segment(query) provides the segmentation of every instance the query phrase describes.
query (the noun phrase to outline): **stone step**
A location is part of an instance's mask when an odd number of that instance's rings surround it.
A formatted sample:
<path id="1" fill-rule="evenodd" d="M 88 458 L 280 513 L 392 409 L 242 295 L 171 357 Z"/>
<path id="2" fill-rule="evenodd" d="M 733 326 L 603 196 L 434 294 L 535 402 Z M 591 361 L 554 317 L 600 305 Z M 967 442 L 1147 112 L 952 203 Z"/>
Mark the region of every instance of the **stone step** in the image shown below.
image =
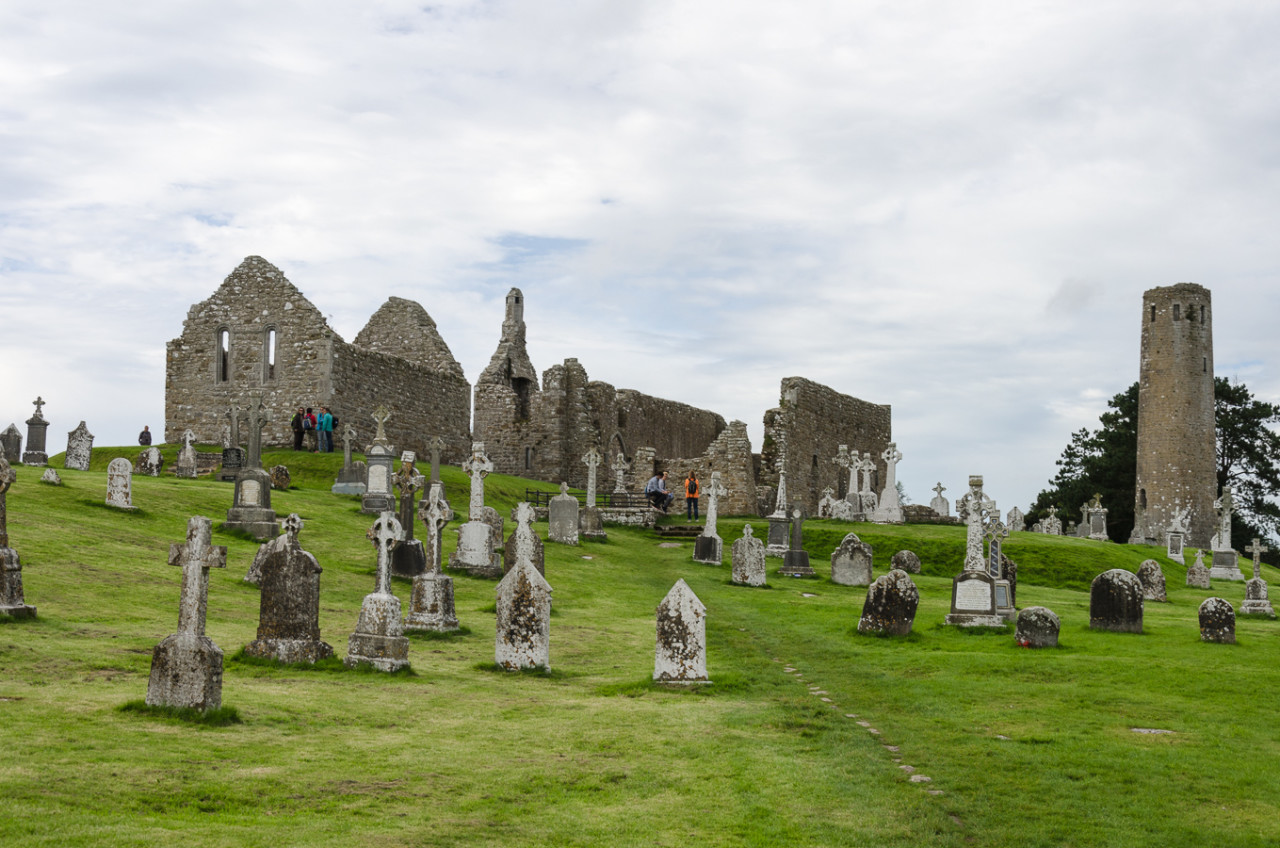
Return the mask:
<path id="1" fill-rule="evenodd" d="M 703 528 L 701 525 L 659 525 L 655 529 L 659 536 L 663 538 L 693 538 L 702 534 Z"/>

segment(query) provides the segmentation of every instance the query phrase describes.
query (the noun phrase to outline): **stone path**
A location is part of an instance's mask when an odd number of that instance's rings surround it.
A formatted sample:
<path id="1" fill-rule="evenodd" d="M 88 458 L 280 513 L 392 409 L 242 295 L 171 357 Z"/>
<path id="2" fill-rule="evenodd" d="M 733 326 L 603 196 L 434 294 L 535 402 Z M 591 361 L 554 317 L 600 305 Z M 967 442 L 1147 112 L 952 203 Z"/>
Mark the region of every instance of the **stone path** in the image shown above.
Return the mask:
<path id="1" fill-rule="evenodd" d="M 932 782 L 932 778 L 926 775 L 916 773 L 916 768 L 909 764 L 903 763 L 903 756 L 894 756 L 893 761 L 904 773 L 908 774 L 910 783 L 924 785 Z M 818 698 L 831 709 L 840 709 L 833 698 L 829 697 L 830 693 L 818 684 L 806 683 L 807 690 L 810 695 Z M 881 736 L 881 731 L 855 713 L 843 713 L 844 717 L 853 721 L 873 736 Z M 804 682 L 804 676 L 795 665 L 786 664 L 783 660 L 775 658 L 773 661 L 783 665 L 783 673 L 793 677 L 797 681 Z M 900 754 L 900 746 L 881 741 L 882 747 L 890 754 Z M 929 795 L 936 796 L 944 794 L 942 789 L 929 788 L 925 790 Z"/>

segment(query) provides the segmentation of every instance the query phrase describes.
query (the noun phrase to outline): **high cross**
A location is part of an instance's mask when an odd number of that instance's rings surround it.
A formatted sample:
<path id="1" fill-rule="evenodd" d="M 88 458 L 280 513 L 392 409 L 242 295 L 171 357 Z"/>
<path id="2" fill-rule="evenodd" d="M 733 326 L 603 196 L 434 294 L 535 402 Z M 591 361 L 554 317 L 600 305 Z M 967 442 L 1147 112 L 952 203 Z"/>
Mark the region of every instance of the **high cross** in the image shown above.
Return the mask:
<path id="1" fill-rule="evenodd" d="M 391 511 L 383 511 L 375 522 L 368 536 L 377 548 L 377 583 L 376 594 L 390 594 L 390 576 L 391 552 L 404 537 L 403 527 Z"/>
<path id="2" fill-rule="evenodd" d="M 186 543 L 171 543 L 168 560 L 170 565 L 180 566 L 183 571 L 178 632 L 190 634 L 199 637 L 204 635 L 207 604 L 208 569 L 212 567 L 224 568 L 226 564 L 227 547 L 211 545 L 212 519 L 202 516 L 193 516 L 188 521 Z"/>
<path id="3" fill-rule="evenodd" d="M 1253 555 L 1253 575 L 1254 579 L 1258 579 L 1260 575 L 1260 560 L 1261 554 L 1268 552 L 1271 550 L 1260 544 L 1260 538 L 1255 537 L 1250 545 L 1245 547 L 1245 551 Z"/>
<path id="4" fill-rule="evenodd" d="M 463 470 L 471 477 L 471 486 L 469 507 L 472 514 L 478 516 L 478 511 L 484 507 L 484 478 L 493 471 L 494 466 L 485 453 L 484 442 L 474 442 L 472 446 L 472 455 L 463 465 Z"/>
<path id="5" fill-rule="evenodd" d="M 36 407 L 35 412 L 35 418 L 42 418 L 42 407 L 46 404 L 39 395 L 33 403 Z"/>
<path id="6" fill-rule="evenodd" d="M 588 475 L 586 495 L 587 503 L 587 507 L 595 507 L 596 501 L 596 471 L 598 467 L 602 462 L 602 456 L 594 445 L 583 457 L 582 460 L 588 467 Z"/>

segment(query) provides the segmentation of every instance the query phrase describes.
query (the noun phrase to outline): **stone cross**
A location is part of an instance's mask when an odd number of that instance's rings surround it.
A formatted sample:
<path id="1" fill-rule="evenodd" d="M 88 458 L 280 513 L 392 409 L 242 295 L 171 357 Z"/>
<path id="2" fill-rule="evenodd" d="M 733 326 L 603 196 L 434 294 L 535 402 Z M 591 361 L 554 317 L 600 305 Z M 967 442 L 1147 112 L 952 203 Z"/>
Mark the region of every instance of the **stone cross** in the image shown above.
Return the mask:
<path id="1" fill-rule="evenodd" d="M 785 458 L 779 461 L 779 474 L 777 490 L 775 502 L 775 510 L 773 515 L 785 519 L 787 508 L 786 469 L 785 464 Z"/>
<path id="2" fill-rule="evenodd" d="M 260 394 L 253 394 L 251 398 L 250 406 L 247 415 L 249 427 L 248 453 L 246 467 L 261 468 L 261 443 L 263 426 L 271 420 L 271 415 L 264 403 Z"/>
<path id="3" fill-rule="evenodd" d="M 896 443 L 890 442 L 880 457 L 886 462 L 886 479 L 882 501 L 888 500 L 897 505 L 896 466 L 903 458 L 903 454 L 896 448 Z"/>
<path id="4" fill-rule="evenodd" d="M 430 551 L 429 567 L 432 573 L 442 574 L 442 534 L 445 524 L 453 518 L 453 514 L 443 496 L 442 484 L 438 481 L 432 481 L 428 495 L 419 506 L 418 516 L 428 528 L 428 547 Z"/>
<path id="5" fill-rule="evenodd" d="M 17 477 L 4 455 L 0 455 L 0 548 L 7 548 L 9 545 L 7 529 L 7 492 Z"/>
<path id="6" fill-rule="evenodd" d="M 938 498 L 942 498 L 942 493 L 948 489 L 942 486 L 940 480 L 932 490 Z"/>
<path id="7" fill-rule="evenodd" d="M 984 570 L 983 543 L 987 516 L 996 515 L 997 504 L 982 493 L 983 477 L 979 475 L 970 475 L 970 490 L 962 497 L 957 505 L 957 510 L 965 520 L 967 528 L 966 541 L 966 554 L 963 571 L 975 571 L 980 572 Z"/>
<path id="8" fill-rule="evenodd" d="M 839 467 L 848 472 L 849 476 L 849 481 L 846 490 L 846 498 L 852 494 L 856 494 L 857 488 L 857 469 L 858 461 L 855 455 L 851 457 L 847 444 L 841 444 L 838 448 L 838 452 L 837 456 L 833 458 L 833 462 Z"/>
<path id="9" fill-rule="evenodd" d="M 372 415 L 372 417 L 376 425 L 375 443 L 381 442 L 385 443 L 387 439 L 385 432 L 385 424 L 391 416 L 389 411 L 383 406 L 379 406 Z"/>
<path id="10" fill-rule="evenodd" d="M 399 518 L 404 534 L 404 541 L 412 541 L 414 537 L 412 524 L 414 513 L 414 501 L 415 493 L 423 488 L 424 478 L 415 470 L 414 457 L 411 452 L 406 452 L 405 457 L 397 474 L 393 480 L 400 497 L 400 514 Z"/>
<path id="11" fill-rule="evenodd" d="M 228 447 L 234 448 L 238 448 L 240 441 L 239 428 L 241 413 L 239 406 L 232 406 L 227 408 L 225 415 L 229 420 L 230 435 Z"/>
<path id="12" fill-rule="evenodd" d="M 1251 545 L 1246 547 L 1245 551 L 1253 555 L 1253 579 L 1259 579 L 1260 575 L 1260 558 L 1262 553 L 1270 552 L 1269 549 L 1261 545 L 1259 538 L 1255 537 Z"/>
<path id="13" fill-rule="evenodd" d="M 344 446 L 344 468 L 351 468 L 352 442 L 358 438 L 357 430 L 350 424 L 346 424 L 342 437 Z"/>
<path id="14" fill-rule="evenodd" d="M 171 543 L 168 561 L 170 565 L 180 566 L 183 572 L 178 633 L 201 637 L 205 635 L 208 581 L 208 569 L 212 567 L 225 568 L 227 551 L 226 546 L 212 546 L 211 541 L 212 520 L 203 516 L 194 516 L 188 520 L 186 543 Z"/>
<path id="15" fill-rule="evenodd" d="M 1216 500 L 1214 506 L 1219 512 L 1219 530 L 1217 535 L 1218 543 L 1216 550 L 1227 551 L 1232 550 L 1231 529 L 1231 520 L 1234 504 L 1232 486 L 1223 486 L 1221 497 Z"/>
<path id="16" fill-rule="evenodd" d="M 872 476 L 876 469 L 876 465 L 869 452 L 865 452 L 858 469 L 863 472 L 861 485 L 859 488 L 859 494 L 872 494 Z"/>
<path id="17" fill-rule="evenodd" d="M 703 535 L 712 536 L 717 535 L 716 526 L 718 514 L 718 497 L 727 496 L 728 490 L 721 484 L 721 475 L 719 471 L 713 471 L 709 483 L 706 488 L 708 498 Z"/>
<path id="18" fill-rule="evenodd" d="M 471 477 L 471 485 L 469 509 L 472 515 L 478 515 L 480 510 L 484 507 L 484 478 L 493 471 L 494 466 L 485 453 L 484 442 L 474 442 L 472 446 L 472 456 L 463 465 L 463 470 Z"/>
<path id="19" fill-rule="evenodd" d="M 630 469 L 630 465 L 626 460 L 623 452 L 618 452 L 614 461 L 610 467 L 615 473 L 615 486 L 613 491 L 616 493 L 625 493 L 625 474 Z"/>
<path id="20" fill-rule="evenodd" d="M 196 439 L 196 434 L 189 428 L 184 430 L 183 434 L 181 436 L 184 448 L 189 448 L 192 446 L 192 442 Z"/>
<path id="21" fill-rule="evenodd" d="M 1010 535 L 1008 528 L 999 520 L 998 513 L 985 527 L 984 538 L 987 543 L 989 552 L 988 561 L 988 573 L 994 578 L 1000 578 L 1003 570 L 1001 556 L 1002 540 Z M 991 510 L 995 511 L 994 503 Z"/>
<path id="22" fill-rule="evenodd" d="M 303 520 L 295 513 L 291 513 L 287 518 L 282 521 L 282 528 L 285 532 L 287 537 L 287 544 L 291 546 L 295 544 L 296 538 L 303 528 L 304 524 Z"/>
<path id="23" fill-rule="evenodd" d="M 396 545 L 405 538 L 402 526 L 391 511 L 383 511 L 369 532 L 369 537 L 377 549 L 377 583 L 376 594 L 391 594 L 391 554 Z"/>
<path id="24" fill-rule="evenodd" d="M 47 404 L 42 399 L 39 395 L 33 403 L 36 408 L 34 415 L 35 418 L 42 419 L 42 407 Z"/>
<path id="25" fill-rule="evenodd" d="M 586 506 L 593 509 L 596 504 L 596 470 L 603 460 L 598 450 L 594 446 L 581 458 L 588 468 L 588 476 L 586 492 Z"/>
<path id="26" fill-rule="evenodd" d="M 446 448 L 446 444 L 442 437 L 436 436 L 429 445 L 429 449 L 431 454 L 431 473 L 430 482 L 435 483 L 440 482 L 440 457 L 442 453 Z"/>

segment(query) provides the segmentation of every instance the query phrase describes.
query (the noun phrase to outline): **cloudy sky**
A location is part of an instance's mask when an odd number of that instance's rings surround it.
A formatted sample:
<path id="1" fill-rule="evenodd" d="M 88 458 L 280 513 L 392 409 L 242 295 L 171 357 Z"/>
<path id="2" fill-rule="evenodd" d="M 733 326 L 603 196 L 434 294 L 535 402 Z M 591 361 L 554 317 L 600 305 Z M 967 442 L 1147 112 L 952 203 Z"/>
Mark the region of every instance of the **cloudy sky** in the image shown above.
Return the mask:
<path id="1" fill-rule="evenodd" d="M 391 294 L 422 302 L 473 382 L 497 344 L 506 290 L 524 289 L 531 355 L 539 370 L 576 355 L 592 377 L 744 419 L 758 450 L 764 410 L 777 404 L 781 378 L 799 374 L 893 409 L 893 430 L 905 458 L 898 471 L 913 501 L 927 502 L 938 479 L 957 496 L 970 473 L 983 473 L 1000 506 L 1026 505 L 1045 484 L 1073 430 L 1095 424 L 1107 399 L 1136 380 L 1142 291 L 1186 280 L 1213 290 L 1217 374 L 1243 379 L 1262 398 L 1280 400 L 1275 333 L 1280 193 L 1280 6 L 1250 2 L 717 2 L 193 2 L 8 0 L 0 8 L 0 424 L 27 419 L 37 393 L 48 401 L 51 453 L 82 418 L 103 444 L 130 444 L 143 423 L 162 429 L 165 342 L 179 334 L 188 306 L 207 297 L 247 254 L 260 254 L 281 268 L 348 341 Z"/>

